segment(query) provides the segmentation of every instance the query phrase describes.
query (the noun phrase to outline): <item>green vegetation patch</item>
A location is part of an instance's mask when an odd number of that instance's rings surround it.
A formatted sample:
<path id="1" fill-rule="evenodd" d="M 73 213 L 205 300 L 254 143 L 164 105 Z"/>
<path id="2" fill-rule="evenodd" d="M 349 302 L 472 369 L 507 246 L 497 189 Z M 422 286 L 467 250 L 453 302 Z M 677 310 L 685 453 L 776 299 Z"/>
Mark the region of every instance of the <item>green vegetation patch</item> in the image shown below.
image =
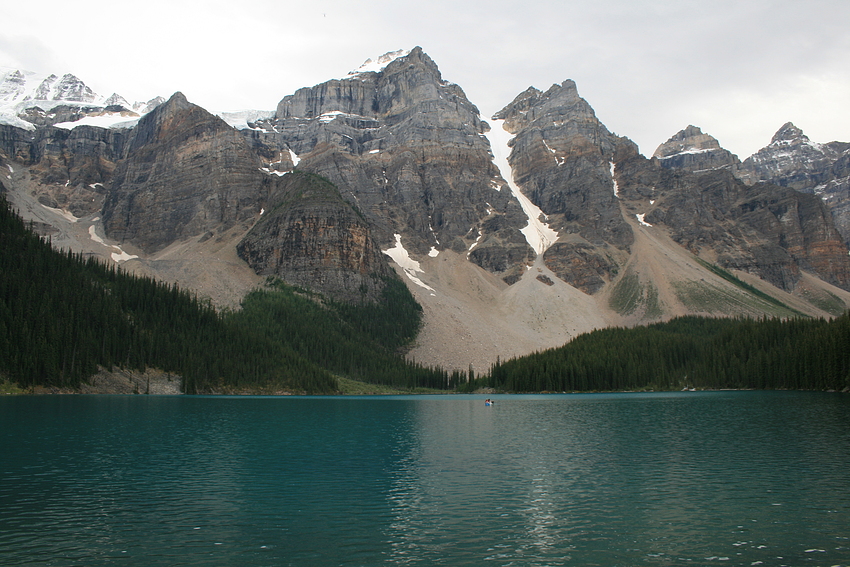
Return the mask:
<path id="1" fill-rule="evenodd" d="M 681 302 L 691 310 L 712 313 L 766 314 L 779 317 L 797 316 L 802 314 L 776 301 L 768 302 L 757 296 L 747 293 L 736 293 L 705 282 L 689 282 L 671 282 L 675 292 Z"/>
<path id="2" fill-rule="evenodd" d="M 268 289 L 256 290 L 244 298 L 242 310 L 219 313 L 208 302 L 172 285 L 124 273 L 119 267 L 73 253 L 55 251 L 48 242 L 30 231 L 0 197 L 0 375 L 24 389 L 40 386 L 75 388 L 97 372 L 98 366 L 142 370 L 156 368 L 182 376 L 185 393 L 221 392 L 338 393 L 337 375 L 402 388 L 454 388 L 461 376 L 406 362 L 401 354 L 415 337 L 421 323 L 421 309 L 399 278 L 388 279 L 380 302 L 355 305 L 338 303 L 275 281 Z"/>
<path id="3" fill-rule="evenodd" d="M 638 307 L 643 291 L 638 275 L 631 272 L 627 272 L 616 282 L 609 301 L 610 308 L 623 315 L 628 315 L 634 312 Z"/>
<path id="4" fill-rule="evenodd" d="M 658 297 L 658 290 L 650 281 L 645 288 L 646 293 L 645 306 L 645 317 L 649 319 L 654 319 L 662 316 L 663 312 Z"/>
<path id="5" fill-rule="evenodd" d="M 447 388 L 449 381 L 447 373 L 439 369 L 428 368 L 406 361 L 400 353 L 415 336 L 421 323 L 421 309 L 401 280 L 388 278 L 381 302 L 355 305 L 332 301 L 306 290 L 289 286 L 279 280 L 271 279 L 267 289 L 253 291 L 243 299 L 242 310 L 228 315 L 228 323 L 243 332 L 259 329 L 276 343 L 284 344 L 308 361 L 333 374 L 366 382 L 407 389 L 420 387 Z"/>
<path id="6" fill-rule="evenodd" d="M 670 390 L 698 388 L 850 390 L 850 313 L 829 321 L 818 319 L 741 319 L 685 317 L 634 329 L 608 328 L 581 335 L 565 346 L 496 364 L 487 376 L 479 378 L 470 388 L 492 388 L 499 391 L 540 392 Z"/>
<path id="7" fill-rule="evenodd" d="M 804 290 L 801 295 L 807 301 L 819 309 L 835 316 L 839 316 L 845 312 L 847 308 L 844 302 L 837 296 L 825 290 L 821 291 Z"/>
<path id="8" fill-rule="evenodd" d="M 711 272 L 750 294 L 764 301 L 789 312 L 796 315 L 805 316 L 774 297 L 767 294 L 751 285 L 744 282 L 729 272 L 718 266 L 705 261 L 698 257 L 695 257 L 696 261 Z"/>
<path id="9" fill-rule="evenodd" d="M 6 379 L 0 379 L 0 395 L 21 394 L 26 392 L 17 385 L 17 384 Z"/>
<path id="10" fill-rule="evenodd" d="M 657 287 L 650 282 L 642 284 L 639 275 L 629 271 L 618 280 L 613 289 L 609 301 L 609 306 L 618 313 L 622 315 L 631 315 L 643 307 L 643 316 L 650 319 L 660 317 L 663 313 L 659 300 Z"/>

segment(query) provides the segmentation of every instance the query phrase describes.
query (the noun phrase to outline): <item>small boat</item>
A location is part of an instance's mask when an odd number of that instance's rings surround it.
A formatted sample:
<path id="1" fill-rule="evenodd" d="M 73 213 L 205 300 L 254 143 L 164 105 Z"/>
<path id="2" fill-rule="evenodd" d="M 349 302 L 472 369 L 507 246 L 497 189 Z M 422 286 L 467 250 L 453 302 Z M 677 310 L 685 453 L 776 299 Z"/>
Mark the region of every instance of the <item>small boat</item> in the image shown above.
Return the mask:
<path id="1" fill-rule="evenodd" d="M 489 406 L 494 405 L 494 401 L 490 400 L 491 399 L 486 399 L 485 402 L 485 406 Z"/>

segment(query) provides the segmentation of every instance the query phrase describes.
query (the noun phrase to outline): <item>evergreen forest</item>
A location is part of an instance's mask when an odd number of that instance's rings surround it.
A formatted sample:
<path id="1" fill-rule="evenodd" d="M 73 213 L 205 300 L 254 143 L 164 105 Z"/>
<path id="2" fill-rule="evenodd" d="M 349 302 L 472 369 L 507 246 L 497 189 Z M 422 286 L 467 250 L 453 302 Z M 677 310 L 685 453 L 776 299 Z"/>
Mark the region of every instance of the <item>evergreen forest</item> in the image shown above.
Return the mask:
<path id="1" fill-rule="evenodd" d="M 54 250 L 49 241 L 35 234 L 0 198 L 0 381 L 10 381 L 25 389 L 37 386 L 76 388 L 101 368 L 137 369 L 154 368 L 182 375 L 185 393 L 244 391 L 288 391 L 296 393 L 337 393 L 339 376 L 406 388 L 445 388 L 457 386 L 460 376 L 406 362 L 400 352 L 418 333 L 422 311 L 402 282 L 396 278 L 387 281 L 382 304 L 353 305 L 334 302 L 276 281 L 244 298 L 241 310 L 217 312 L 209 302 L 175 286 L 131 274 L 95 258 Z"/>
<path id="2" fill-rule="evenodd" d="M 487 387 L 510 392 L 544 392 L 707 389 L 771 389 L 850 390 L 850 314 L 846 313 L 831 320 L 809 318 L 779 319 L 729 319 L 686 316 L 669 321 L 631 329 L 608 328 L 581 335 L 566 345 L 494 365 L 489 374 L 480 378 L 467 388 Z"/>
<path id="3" fill-rule="evenodd" d="M 341 377 L 408 390 L 423 388 L 468 392 L 483 388 L 507 392 L 550 392 L 745 388 L 850 390 L 850 313 L 831 320 L 806 318 L 757 320 L 686 317 L 633 329 L 609 328 L 581 335 L 566 345 L 494 365 L 486 375 L 424 367 L 406 360 L 402 354 L 415 338 L 421 324 L 422 310 L 399 278 L 387 279 L 381 303 L 353 304 L 337 302 L 271 278 L 264 287 L 246 295 L 239 310 L 219 311 L 189 291 L 146 277 L 138 277 L 95 258 L 53 249 L 49 241 L 35 234 L 9 207 L 0 195 L 0 381 L 10 381 L 25 389 L 41 386 L 75 389 L 101 368 L 156 369 L 181 375 L 185 393 L 244 392 L 337 393 Z"/>

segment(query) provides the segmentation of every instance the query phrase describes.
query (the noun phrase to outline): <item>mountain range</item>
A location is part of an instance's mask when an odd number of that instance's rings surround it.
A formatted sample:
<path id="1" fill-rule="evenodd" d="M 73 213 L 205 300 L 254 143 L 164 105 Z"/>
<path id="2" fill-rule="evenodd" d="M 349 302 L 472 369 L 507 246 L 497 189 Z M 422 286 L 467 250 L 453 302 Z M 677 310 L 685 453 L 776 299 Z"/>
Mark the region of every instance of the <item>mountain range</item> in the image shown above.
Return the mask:
<path id="1" fill-rule="evenodd" d="M 782 126 L 768 146 L 742 161 L 697 127 L 687 126 L 646 158 L 628 138 L 609 132 L 569 79 L 542 90 L 530 86 L 492 116 L 484 116 L 459 86 L 443 79 L 435 62 L 418 47 L 389 53 L 342 77 L 284 95 L 275 110 L 216 115 L 190 102 L 179 91 L 169 98 L 131 104 L 118 95 L 99 97 L 74 76 L 36 78 L 18 70 L 0 80 L 0 184 L 16 210 L 55 245 L 118 262 L 123 268 L 191 288 L 221 306 L 236 307 L 244 294 L 271 276 L 348 302 L 379 301 L 388 278 L 402 277 L 424 310 L 424 325 L 408 356 L 428 365 L 485 370 L 496 361 L 560 345 L 594 328 L 635 325 L 687 314 L 719 316 L 835 316 L 850 306 L 850 142 L 813 143 L 791 123 Z"/>

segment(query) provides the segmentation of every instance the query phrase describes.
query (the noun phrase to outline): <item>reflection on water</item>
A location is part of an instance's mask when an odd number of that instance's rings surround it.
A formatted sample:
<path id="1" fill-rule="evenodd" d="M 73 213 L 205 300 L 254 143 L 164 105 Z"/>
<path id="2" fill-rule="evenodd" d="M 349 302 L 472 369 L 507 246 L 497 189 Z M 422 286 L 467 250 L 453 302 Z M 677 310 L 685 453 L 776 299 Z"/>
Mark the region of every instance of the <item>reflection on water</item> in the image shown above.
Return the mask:
<path id="1" fill-rule="evenodd" d="M 540 396 L 503 396 L 490 408 L 477 396 L 281 398 L 11 397 L 0 400 L 0 565 L 364 565 L 389 564 L 506 565 L 850 565 L 850 397 L 841 394 L 720 392 L 704 393 Z"/>

